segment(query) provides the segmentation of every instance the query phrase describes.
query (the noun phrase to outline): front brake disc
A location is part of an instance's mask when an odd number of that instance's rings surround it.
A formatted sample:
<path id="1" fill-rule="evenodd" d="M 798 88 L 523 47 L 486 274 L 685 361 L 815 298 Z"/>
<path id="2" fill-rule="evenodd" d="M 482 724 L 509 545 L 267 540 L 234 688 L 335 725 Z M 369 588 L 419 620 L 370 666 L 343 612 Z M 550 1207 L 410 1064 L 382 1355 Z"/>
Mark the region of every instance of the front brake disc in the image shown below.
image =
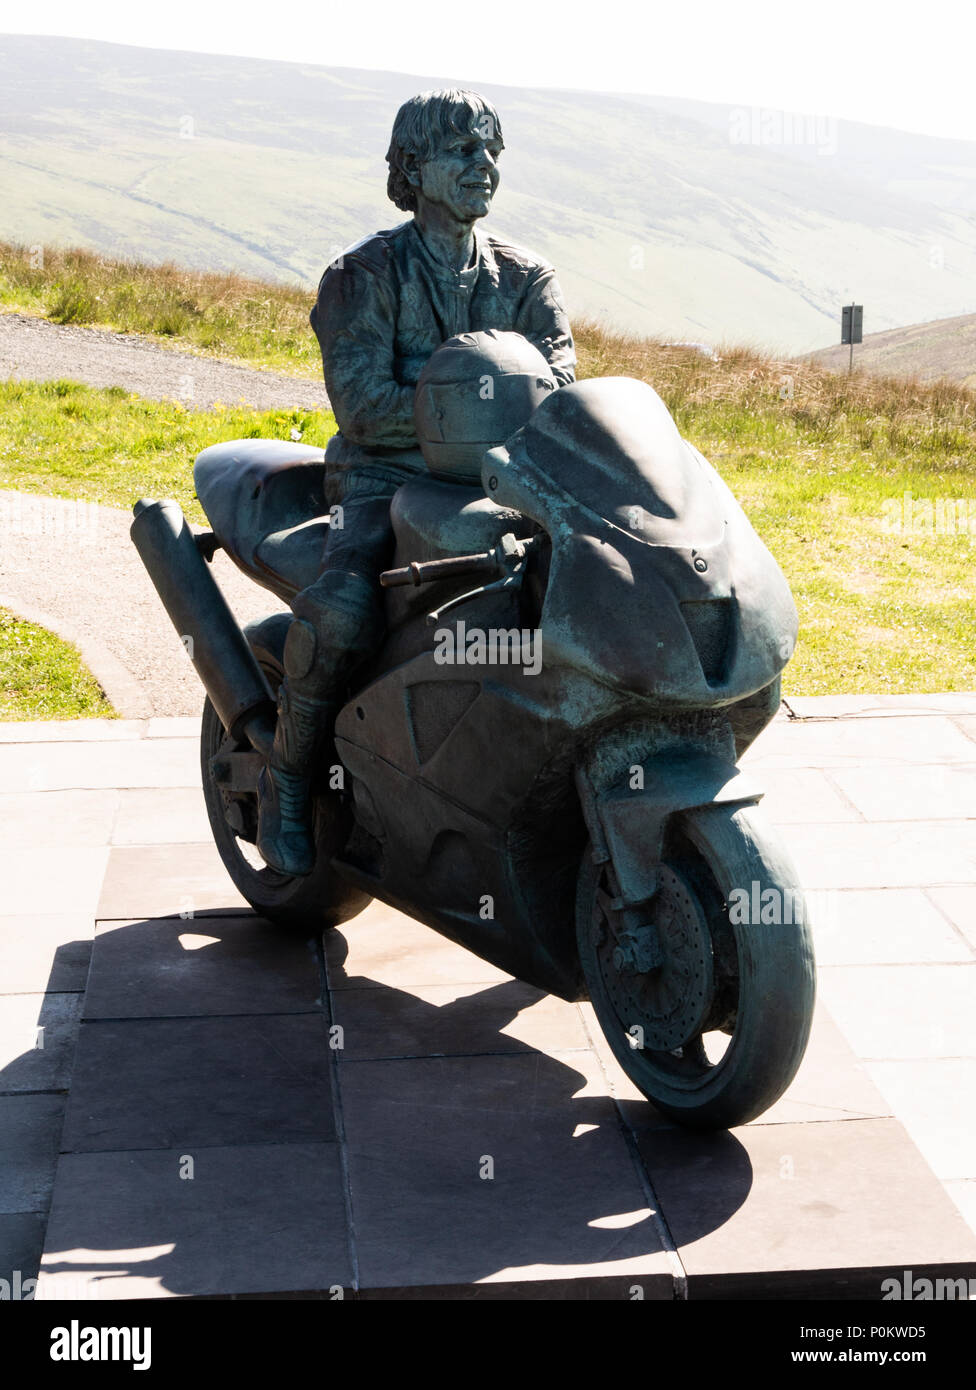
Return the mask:
<path id="1" fill-rule="evenodd" d="M 674 1051 L 699 1035 L 711 1008 L 714 991 L 714 966 L 710 932 L 697 896 L 671 867 L 661 864 L 658 875 L 658 890 L 648 905 L 648 920 L 654 926 L 663 962 L 656 968 L 643 970 L 639 953 L 628 952 L 629 960 L 622 961 L 619 941 L 611 931 L 603 933 L 597 948 L 606 989 L 621 1024 L 637 1046 L 654 1051 Z"/>

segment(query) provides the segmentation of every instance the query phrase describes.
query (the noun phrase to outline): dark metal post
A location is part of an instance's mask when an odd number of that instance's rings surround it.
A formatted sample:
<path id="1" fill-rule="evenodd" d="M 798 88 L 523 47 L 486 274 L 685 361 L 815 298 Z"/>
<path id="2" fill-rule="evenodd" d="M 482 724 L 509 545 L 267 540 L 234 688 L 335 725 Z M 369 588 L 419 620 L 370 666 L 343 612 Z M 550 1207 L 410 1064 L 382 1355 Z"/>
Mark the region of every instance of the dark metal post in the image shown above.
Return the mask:
<path id="1" fill-rule="evenodd" d="M 853 347 L 855 343 L 860 343 L 863 338 L 863 306 L 852 303 L 847 306 L 842 306 L 842 344 L 850 344 L 849 365 L 849 375 L 852 371 L 853 363 Z"/>

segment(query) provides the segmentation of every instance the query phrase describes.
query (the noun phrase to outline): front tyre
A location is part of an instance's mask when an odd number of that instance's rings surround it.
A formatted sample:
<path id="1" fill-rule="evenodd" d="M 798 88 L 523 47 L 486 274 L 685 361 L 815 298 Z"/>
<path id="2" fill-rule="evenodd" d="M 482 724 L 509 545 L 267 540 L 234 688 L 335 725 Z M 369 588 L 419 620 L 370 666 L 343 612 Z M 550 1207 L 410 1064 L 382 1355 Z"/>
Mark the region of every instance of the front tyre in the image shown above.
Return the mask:
<path id="1" fill-rule="evenodd" d="M 813 946 L 803 898 L 788 853 L 753 806 L 715 805 L 674 815 L 667 839 L 658 890 L 648 909 L 653 941 L 624 929 L 613 906 L 612 868 L 583 859 L 577 891 L 577 940 L 581 962 L 595 1012 L 613 1052 L 632 1081 L 660 1111 L 688 1128 L 725 1129 L 756 1119 L 782 1095 L 796 1074 L 808 1042 L 815 997 Z"/>

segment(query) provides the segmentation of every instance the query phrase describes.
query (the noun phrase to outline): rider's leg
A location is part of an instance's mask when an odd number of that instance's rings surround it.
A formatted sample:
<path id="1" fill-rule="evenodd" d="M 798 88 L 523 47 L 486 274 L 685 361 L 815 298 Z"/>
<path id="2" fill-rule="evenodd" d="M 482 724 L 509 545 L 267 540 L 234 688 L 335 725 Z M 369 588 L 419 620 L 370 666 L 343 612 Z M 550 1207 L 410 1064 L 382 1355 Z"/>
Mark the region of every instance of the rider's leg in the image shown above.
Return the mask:
<path id="1" fill-rule="evenodd" d="M 343 529 L 332 534 L 326 548 L 324 568 L 319 578 L 292 601 L 294 618 L 287 636 L 284 654 L 285 677 L 279 690 L 278 716 L 271 758 L 259 781 L 258 849 L 269 866 L 291 875 L 305 875 L 314 868 L 315 851 L 310 822 L 310 788 L 318 757 L 354 671 L 380 646 L 384 631 L 382 603 L 377 574 L 388 562 L 392 546 L 389 518 L 390 485 L 382 489 L 375 482 L 344 497 Z"/>

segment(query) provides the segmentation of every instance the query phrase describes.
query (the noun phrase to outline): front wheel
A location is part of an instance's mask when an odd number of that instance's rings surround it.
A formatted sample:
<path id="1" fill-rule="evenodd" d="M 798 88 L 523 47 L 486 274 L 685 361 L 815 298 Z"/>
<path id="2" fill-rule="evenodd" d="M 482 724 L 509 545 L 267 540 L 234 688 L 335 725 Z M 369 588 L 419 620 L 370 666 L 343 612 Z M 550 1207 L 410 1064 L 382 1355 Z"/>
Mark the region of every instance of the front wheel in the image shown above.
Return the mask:
<path id="1" fill-rule="evenodd" d="M 673 816 L 655 894 L 641 927 L 626 929 L 611 904 L 616 892 L 611 866 L 583 861 L 577 891 L 577 940 L 581 962 L 595 1012 L 613 1052 L 632 1081 L 659 1110 L 686 1127 L 722 1130 L 757 1118 L 783 1094 L 797 1072 L 808 1041 L 816 992 L 812 941 L 803 898 L 788 853 L 752 806 L 714 805 Z"/>

